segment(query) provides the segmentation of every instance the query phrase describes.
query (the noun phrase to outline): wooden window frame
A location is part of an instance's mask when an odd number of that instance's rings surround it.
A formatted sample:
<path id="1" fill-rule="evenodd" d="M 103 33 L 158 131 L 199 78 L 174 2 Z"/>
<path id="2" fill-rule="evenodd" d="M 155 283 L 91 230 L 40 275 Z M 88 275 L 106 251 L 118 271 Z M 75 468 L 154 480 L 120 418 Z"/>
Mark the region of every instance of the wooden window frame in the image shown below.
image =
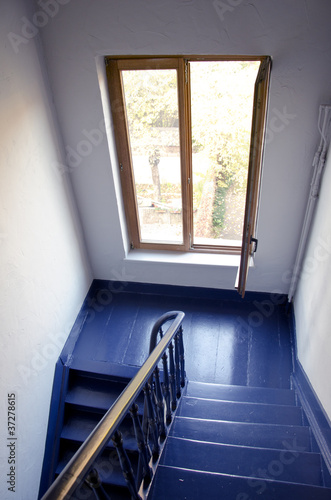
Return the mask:
<path id="1" fill-rule="evenodd" d="M 119 165 L 121 172 L 121 185 L 131 248 L 159 250 L 213 252 L 231 254 L 241 254 L 241 267 L 238 291 L 243 295 L 247 277 L 249 258 L 252 249 L 251 238 L 255 237 L 262 159 L 264 133 L 271 58 L 267 56 L 191 56 L 107 56 L 105 59 L 109 93 Z M 249 164 L 243 236 L 242 245 L 230 246 L 191 244 L 191 234 L 193 234 L 193 192 L 192 183 L 188 180 L 192 179 L 191 117 L 190 90 L 190 61 L 260 61 L 260 66 L 255 84 Z M 139 232 L 138 209 L 136 201 L 132 163 L 121 73 L 122 70 L 133 70 L 137 69 L 173 69 L 177 70 L 180 155 L 181 166 L 183 231 L 183 244 L 152 243 L 141 241 Z"/>

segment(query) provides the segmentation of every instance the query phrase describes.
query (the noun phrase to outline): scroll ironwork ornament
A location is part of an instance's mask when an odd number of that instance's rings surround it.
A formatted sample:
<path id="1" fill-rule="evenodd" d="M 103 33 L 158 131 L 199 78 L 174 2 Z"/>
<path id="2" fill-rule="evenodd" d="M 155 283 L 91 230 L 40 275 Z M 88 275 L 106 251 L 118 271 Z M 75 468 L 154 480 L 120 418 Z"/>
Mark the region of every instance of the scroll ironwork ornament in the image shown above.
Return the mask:
<path id="1" fill-rule="evenodd" d="M 160 372 L 157 365 L 154 371 L 155 385 L 155 401 L 157 417 L 159 434 L 160 437 L 163 441 L 166 437 L 165 414 L 164 407 L 164 401 L 161 387 L 160 378 Z"/>
<path id="2" fill-rule="evenodd" d="M 172 341 L 169 345 L 169 356 L 170 378 L 170 387 L 171 401 L 171 405 L 172 411 L 175 411 L 177 406 L 176 391 L 176 379 L 175 370 L 174 353 L 174 349 Z"/>
<path id="3" fill-rule="evenodd" d="M 141 469 L 141 473 L 140 470 L 137 475 L 137 485 L 141 485 L 140 484 L 143 479 L 146 485 L 149 484 L 152 478 L 153 473 L 151 467 L 150 469 L 149 463 L 151 456 L 151 452 L 148 444 L 143 432 L 140 421 L 138 413 L 139 408 L 136 403 L 131 407 L 130 412 L 133 423 L 139 454 L 139 460 L 142 467 L 138 467 L 138 470 Z"/>
<path id="4" fill-rule="evenodd" d="M 102 485 L 102 481 L 99 474 L 98 470 L 95 468 L 93 468 L 86 477 L 85 482 L 93 491 L 94 495 L 97 500 L 111 500 L 110 498 L 105 491 Z"/>
<path id="5" fill-rule="evenodd" d="M 123 443 L 122 435 L 120 431 L 116 431 L 113 436 L 112 440 L 117 451 L 123 475 L 130 493 L 133 500 L 141 500 L 141 498 L 138 494 L 136 483 L 131 463 L 124 448 Z"/>
<path id="6" fill-rule="evenodd" d="M 183 334 L 183 330 L 182 325 L 179 329 L 178 337 L 179 339 L 179 354 L 180 364 L 181 378 L 180 382 L 182 387 L 186 386 L 185 385 L 186 374 L 185 371 L 185 360 L 184 351 Z"/>
<path id="7" fill-rule="evenodd" d="M 146 384 L 143 390 L 144 390 L 145 397 L 147 409 L 148 429 L 148 433 L 151 437 L 153 443 L 152 448 L 152 454 L 154 461 L 158 458 L 160 451 L 158 430 L 153 403 L 152 404 L 151 388 L 150 384 Z"/>
<path id="8" fill-rule="evenodd" d="M 163 392 L 165 400 L 166 406 L 166 422 L 168 426 L 171 423 L 172 417 L 171 405 L 170 390 L 169 374 L 168 367 L 168 357 L 166 353 L 164 353 L 162 357 L 163 369 Z"/>

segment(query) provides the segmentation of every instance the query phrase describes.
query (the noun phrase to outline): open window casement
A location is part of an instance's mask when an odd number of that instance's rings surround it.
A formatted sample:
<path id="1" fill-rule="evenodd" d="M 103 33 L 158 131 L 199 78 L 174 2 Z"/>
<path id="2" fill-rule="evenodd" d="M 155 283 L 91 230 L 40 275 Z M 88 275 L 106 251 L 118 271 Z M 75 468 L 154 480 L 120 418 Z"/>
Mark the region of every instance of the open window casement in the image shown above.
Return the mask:
<path id="1" fill-rule="evenodd" d="M 265 57 L 261 62 L 255 85 L 252 124 L 251 139 L 246 202 L 244 221 L 241 259 L 235 286 L 238 290 L 239 294 L 244 298 L 248 273 L 250 258 L 257 249 L 256 227 L 262 167 L 263 149 L 264 142 L 267 107 L 267 102 L 271 65 L 271 57 Z"/>

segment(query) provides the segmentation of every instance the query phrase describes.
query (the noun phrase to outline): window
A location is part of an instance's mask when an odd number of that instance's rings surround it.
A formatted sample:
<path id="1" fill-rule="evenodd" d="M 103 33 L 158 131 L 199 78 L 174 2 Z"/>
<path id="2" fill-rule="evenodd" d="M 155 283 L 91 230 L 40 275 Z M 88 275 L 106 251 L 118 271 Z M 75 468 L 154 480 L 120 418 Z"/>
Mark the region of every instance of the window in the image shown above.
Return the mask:
<path id="1" fill-rule="evenodd" d="M 169 250 L 241 253 L 247 268 L 255 237 L 257 211 L 270 64 L 270 57 L 189 57 L 118 58 L 106 57 L 108 82 L 128 230 L 132 248 Z"/>

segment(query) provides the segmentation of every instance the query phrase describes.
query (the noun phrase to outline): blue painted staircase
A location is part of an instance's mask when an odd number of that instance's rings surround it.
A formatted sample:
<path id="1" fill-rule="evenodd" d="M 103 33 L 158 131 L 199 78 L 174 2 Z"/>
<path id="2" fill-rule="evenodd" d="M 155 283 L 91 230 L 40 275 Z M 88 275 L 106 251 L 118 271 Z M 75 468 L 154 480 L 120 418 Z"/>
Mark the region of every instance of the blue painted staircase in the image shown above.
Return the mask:
<path id="1" fill-rule="evenodd" d="M 321 456 L 318 452 L 310 429 L 306 422 L 302 409 L 296 405 L 296 398 L 293 390 L 221 385 L 189 381 L 172 424 L 148 498 L 152 500 L 187 499 L 193 500 L 204 498 L 208 491 L 208 500 L 221 499 L 247 500 L 257 498 L 269 499 L 322 500 L 331 499 L 330 481 Z M 59 473 L 117 398 L 130 380 L 124 373 L 135 374 L 137 368 L 113 366 L 114 376 L 72 369 L 68 373 L 64 401 L 62 428 L 59 434 L 58 458 L 54 464 L 54 478 Z M 111 440 L 96 464 L 100 474 L 105 492 L 114 500 L 130 498 L 114 447 Z M 120 425 L 127 452 L 135 474 L 138 466 L 138 452 L 131 419 L 129 415 Z M 84 485 L 73 498 L 94 498 L 92 491 Z M 140 416 L 143 410 L 143 396 L 138 401 Z"/>
<path id="2" fill-rule="evenodd" d="M 282 305 L 271 304 L 269 297 L 252 295 L 240 303 L 219 292 L 161 288 L 150 290 L 150 285 L 127 284 L 124 292 L 110 283 L 95 281 L 56 366 L 40 492 L 41 497 L 145 362 L 149 347 L 151 326 L 164 311 L 179 308 L 187 313 L 183 323 L 187 382 L 172 422 L 149 491 L 145 490 L 143 500 L 202 500 L 251 500 L 255 499 L 290 500 L 331 500 L 331 433 L 329 420 L 324 414 L 300 365 L 294 356 L 288 318 Z M 96 462 L 105 495 L 98 498 L 131 499 L 119 462 L 114 443 L 110 440 Z M 119 426 L 135 477 L 138 468 L 139 456 L 131 416 L 127 415 Z M 82 484 L 71 498 L 79 500 L 97 498 L 88 485 Z M 261 319 L 265 304 L 269 304 L 268 314 L 252 328 L 252 319 Z M 140 418 L 143 412 L 143 394 L 137 400 Z"/>
<path id="3" fill-rule="evenodd" d="M 53 447 L 57 457 L 53 457 L 53 480 L 58 475 L 96 426 L 107 411 L 113 404 L 128 384 L 133 376 L 138 372 L 138 368 L 123 365 L 119 366 L 113 365 L 113 375 L 70 369 L 67 378 L 63 404 L 63 418 L 58 438 L 58 451 Z M 127 499 L 131 498 L 128 491 L 118 459 L 117 452 L 111 440 L 108 445 L 95 464 L 100 474 L 104 488 L 112 500 Z M 139 455 L 131 418 L 129 414 L 120 425 L 120 430 L 123 436 L 127 453 L 136 474 Z M 83 499 L 95 498 L 93 493 L 86 485 L 82 485 L 72 498 Z M 140 418 L 143 411 L 144 398 L 142 393 L 137 401 Z"/>
<path id="4" fill-rule="evenodd" d="M 301 408 L 296 405 L 295 393 L 291 390 L 218 385 L 195 382 L 188 382 L 187 392 L 182 399 L 163 452 L 149 498 L 153 500 L 184 499 L 197 500 L 205 497 L 210 500 L 223 499 L 246 500 L 258 498 L 269 499 L 322 500 L 331 499 L 331 489 L 326 487 L 329 481 L 324 470 L 320 453 L 316 452 L 310 429 L 305 423 L 305 419 Z"/>

